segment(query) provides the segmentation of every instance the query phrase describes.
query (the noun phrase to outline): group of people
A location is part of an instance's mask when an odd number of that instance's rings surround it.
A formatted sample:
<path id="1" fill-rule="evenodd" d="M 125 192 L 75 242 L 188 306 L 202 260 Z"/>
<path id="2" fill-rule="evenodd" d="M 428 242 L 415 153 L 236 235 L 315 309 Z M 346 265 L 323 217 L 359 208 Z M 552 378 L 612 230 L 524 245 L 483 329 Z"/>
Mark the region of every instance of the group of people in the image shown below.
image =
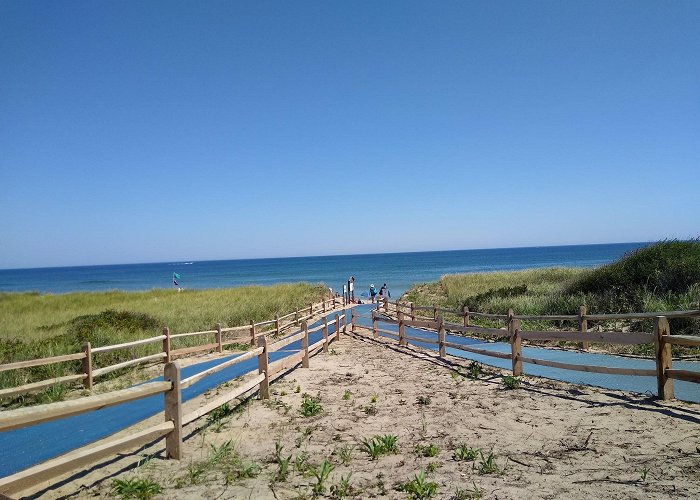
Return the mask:
<path id="1" fill-rule="evenodd" d="M 373 304 L 378 300 L 382 300 L 385 298 L 391 298 L 391 294 L 385 282 L 380 288 L 378 292 L 373 283 L 369 288 L 369 295 Z M 348 280 L 346 285 L 343 285 L 344 295 L 348 303 L 362 303 L 360 299 L 355 297 L 354 290 L 355 279 L 352 275 Z"/>

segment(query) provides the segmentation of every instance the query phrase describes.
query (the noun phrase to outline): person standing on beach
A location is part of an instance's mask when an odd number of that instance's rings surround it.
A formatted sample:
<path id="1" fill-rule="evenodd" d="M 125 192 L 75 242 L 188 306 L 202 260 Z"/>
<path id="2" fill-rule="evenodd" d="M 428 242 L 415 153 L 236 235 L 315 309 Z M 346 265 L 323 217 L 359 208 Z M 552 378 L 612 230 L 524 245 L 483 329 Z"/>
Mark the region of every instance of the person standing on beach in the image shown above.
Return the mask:
<path id="1" fill-rule="evenodd" d="M 350 301 L 354 302 L 355 299 L 354 294 L 354 283 L 355 279 L 352 275 L 348 281 L 348 292 Z"/>
<path id="2" fill-rule="evenodd" d="M 384 299 L 385 297 L 390 298 L 391 298 L 391 296 L 386 284 L 385 282 L 381 288 L 380 288 L 379 292 L 379 296 L 380 300 Z"/>
<path id="3" fill-rule="evenodd" d="M 375 303 L 375 299 L 377 294 L 377 291 L 373 284 L 371 284 L 370 287 L 369 291 L 371 298 L 371 302 L 374 303 Z"/>

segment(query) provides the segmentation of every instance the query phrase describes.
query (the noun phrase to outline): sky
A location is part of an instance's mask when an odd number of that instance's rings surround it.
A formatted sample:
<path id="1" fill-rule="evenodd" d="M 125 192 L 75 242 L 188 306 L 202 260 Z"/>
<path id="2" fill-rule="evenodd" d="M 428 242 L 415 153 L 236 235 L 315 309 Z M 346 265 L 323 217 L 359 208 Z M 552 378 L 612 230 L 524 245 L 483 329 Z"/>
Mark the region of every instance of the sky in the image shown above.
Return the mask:
<path id="1" fill-rule="evenodd" d="M 572 1 L 215 1 L 64 1 L 0 0 L 0 268 L 368 253 L 646 241 L 700 236 L 700 2 L 694 0 Z"/>

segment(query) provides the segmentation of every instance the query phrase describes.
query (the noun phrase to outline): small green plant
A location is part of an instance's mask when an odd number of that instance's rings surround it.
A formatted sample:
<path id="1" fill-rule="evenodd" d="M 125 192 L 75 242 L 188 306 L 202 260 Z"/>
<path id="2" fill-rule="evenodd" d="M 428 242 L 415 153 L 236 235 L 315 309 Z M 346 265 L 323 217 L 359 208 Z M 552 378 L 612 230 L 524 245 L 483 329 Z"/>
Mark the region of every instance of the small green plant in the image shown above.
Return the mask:
<path id="1" fill-rule="evenodd" d="M 309 469 L 317 481 L 316 484 L 312 486 L 312 490 L 315 496 L 323 494 L 325 491 L 325 483 L 327 480 L 334 467 L 328 460 L 324 459 L 318 467 Z"/>
<path id="2" fill-rule="evenodd" d="M 442 466 L 443 465 L 439 462 L 429 462 L 427 466 L 426 467 L 426 472 L 429 473 L 434 473 L 438 468 Z"/>
<path id="3" fill-rule="evenodd" d="M 307 471 L 308 465 L 308 461 L 310 457 L 309 453 L 307 451 L 303 451 L 296 455 L 295 460 L 295 469 L 298 473 L 302 474 Z"/>
<path id="4" fill-rule="evenodd" d="M 308 395 L 305 395 L 302 401 L 301 406 L 301 414 L 305 417 L 309 417 L 317 415 L 323 411 L 323 407 L 319 403 L 318 399 Z"/>
<path id="5" fill-rule="evenodd" d="M 434 457 L 438 455 L 439 451 L 439 447 L 436 444 L 432 443 L 428 445 L 416 445 L 414 451 L 417 455 L 425 457 Z"/>
<path id="6" fill-rule="evenodd" d="M 347 477 L 341 476 L 339 483 L 331 486 L 330 491 L 333 497 L 339 499 L 344 498 L 352 493 L 352 488 L 350 485 L 350 479 L 353 473 L 349 473 Z"/>
<path id="7" fill-rule="evenodd" d="M 113 494 L 118 495 L 124 499 L 129 499 L 133 498 L 141 500 L 146 500 L 151 498 L 157 494 L 162 492 L 163 489 L 161 485 L 149 479 L 117 479 L 113 480 L 111 491 Z"/>
<path id="8" fill-rule="evenodd" d="M 300 393 L 301 392 L 301 388 L 300 385 L 297 385 L 294 392 L 296 393 Z"/>
<path id="9" fill-rule="evenodd" d="M 474 449 L 465 444 L 461 444 L 458 448 L 456 448 L 453 454 L 453 459 L 456 461 L 475 461 L 482 449 Z"/>
<path id="10" fill-rule="evenodd" d="M 201 464 L 189 464 L 186 470 L 186 479 L 190 485 L 196 485 L 200 483 L 203 478 L 205 471 L 205 467 Z M 183 480 L 182 483 L 187 484 Z"/>
<path id="11" fill-rule="evenodd" d="M 483 451 L 479 451 L 480 456 L 480 460 L 478 468 L 478 473 L 481 475 L 485 475 L 495 473 L 499 473 L 501 470 L 495 462 L 495 458 L 492 452 L 489 453 L 488 457 L 484 457 Z"/>
<path id="12" fill-rule="evenodd" d="M 342 397 L 343 400 L 349 400 L 352 396 L 352 392 L 349 390 L 345 390 L 345 391 Z"/>
<path id="13" fill-rule="evenodd" d="M 651 469 L 647 468 L 643 468 L 640 473 L 640 478 L 641 482 L 645 482 L 649 471 Z"/>
<path id="14" fill-rule="evenodd" d="M 430 498 L 437 493 L 437 484 L 427 480 L 425 471 L 421 471 L 420 473 L 415 475 L 413 479 L 403 484 L 400 489 L 409 494 L 411 498 L 417 500 Z"/>
<path id="15" fill-rule="evenodd" d="M 356 446 L 348 445 L 344 445 L 339 451 L 338 456 L 342 465 L 347 465 L 351 462 L 353 453 Z"/>
<path id="16" fill-rule="evenodd" d="M 477 379 L 481 376 L 482 372 L 482 365 L 477 362 L 473 361 L 468 365 L 467 370 L 467 376 L 471 379 Z"/>
<path id="17" fill-rule="evenodd" d="M 61 384 L 54 384 L 39 394 L 38 397 L 40 403 L 49 403 L 61 401 L 64 399 L 67 393 L 67 389 L 65 385 Z"/>
<path id="18" fill-rule="evenodd" d="M 481 499 L 483 495 L 483 490 L 477 487 L 473 480 L 473 489 L 463 489 L 457 488 L 453 497 L 452 496 L 452 500 L 472 500 Z"/>
<path id="19" fill-rule="evenodd" d="M 520 384 L 520 380 L 516 377 L 512 376 L 504 376 L 502 379 L 502 384 L 504 388 L 509 390 L 516 389 L 518 388 Z"/>
<path id="20" fill-rule="evenodd" d="M 291 462 L 292 456 L 291 454 L 286 458 L 283 457 L 282 452 L 284 447 L 279 441 L 275 443 L 275 453 L 274 460 L 277 464 L 278 468 L 274 476 L 274 480 L 278 482 L 283 482 L 287 480 L 289 472 L 289 466 Z"/>
<path id="21" fill-rule="evenodd" d="M 213 465 L 219 464 L 228 460 L 235 456 L 235 450 L 231 440 L 229 440 L 217 447 L 216 445 L 210 443 L 210 449 L 209 453 L 208 462 Z"/>
<path id="22" fill-rule="evenodd" d="M 430 404 L 431 400 L 431 397 L 422 395 L 417 397 L 416 401 L 418 405 L 422 406 L 426 406 Z"/>
<path id="23" fill-rule="evenodd" d="M 371 415 L 372 416 L 377 415 L 378 411 L 377 407 L 373 404 L 369 404 L 363 408 L 363 412 L 367 415 Z"/>
<path id="24" fill-rule="evenodd" d="M 361 442 L 361 449 L 369 455 L 371 460 L 377 460 L 381 455 L 399 452 L 398 451 L 397 444 L 398 437 L 394 435 L 377 435 L 371 438 L 364 438 Z"/>
<path id="25" fill-rule="evenodd" d="M 238 466 L 237 475 L 238 478 L 248 478 L 257 476 L 260 473 L 261 469 L 260 465 L 255 462 L 251 462 L 247 463 L 242 461 L 239 467 Z"/>
<path id="26" fill-rule="evenodd" d="M 361 443 L 361 449 L 369 455 L 371 460 L 376 460 L 382 455 L 383 451 L 383 446 L 381 442 L 375 437 L 370 439 L 364 437 Z"/>
<path id="27" fill-rule="evenodd" d="M 379 397 L 375 394 L 374 393 L 371 397 L 371 403 L 376 403 L 378 398 Z"/>

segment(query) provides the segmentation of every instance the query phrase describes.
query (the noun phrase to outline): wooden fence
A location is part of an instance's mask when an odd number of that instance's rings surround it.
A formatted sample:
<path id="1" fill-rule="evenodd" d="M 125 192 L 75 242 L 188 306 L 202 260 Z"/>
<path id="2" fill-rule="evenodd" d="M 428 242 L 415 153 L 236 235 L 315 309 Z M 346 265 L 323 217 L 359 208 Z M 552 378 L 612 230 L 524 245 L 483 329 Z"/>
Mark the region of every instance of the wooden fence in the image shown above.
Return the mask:
<path id="1" fill-rule="evenodd" d="M 310 356 L 321 350 L 327 351 L 331 341 L 340 339 L 341 335 L 347 328 L 347 315 L 344 310 L 335 316 L 330 324 L 324 316 L 322 325 L 309 329 L 307 321 L 315 311 L 313 304 L 303 311 L 309 314 L 297 318 L 299 311 L 264 323 L 276 326 L 266 331 L 256 333 L 255 329 L 260 323 L 251 325 L 251 338 L 255 337 L 256 347 L 241 355 L 184 379 L 180 378 L 180 368 L 176 362 L 165 361 L 163 382 L 151 382 L 125 389 L 68 401 L 28 407 L 0 412 L 0 433 L 132 401 L 159 394 L 164 394 L 164 418 L 165 422 L 108 442 L 81 448 L 14 474 L 0 479 L 0 497 L 22 491 L 40 482 L 77 469 L 102 458 L 115 455 L 119 451 L 150 443 L 165 438 L 165 458 L 182 459 L 183 426 L 253 390 L 259 391 L 261 399 L 269 399 L 269 385 L 271 381 L 300 364 L 304 368 L 308 368 Z M 258 369 L 245 373 L 242 377 L 253 375 L 251 379 L 208 402 L 203 406 L 185 413 L 182 402 L 182 390 L 210 375 L 254 357 L 258 360 Z M 293 315 L 299 320 L 301 327 L 299 331 L 273 343 L 268 339 L 269 334 L 281 331 L 280 321 Z M 269 354 L 297 341 L 301 341 L 301 351 L 273 363 L 269 363 Z M 322 339 L 309 346 L 309 333 L 322 330 Z M 328 312 L 327 304 L 323 302 L 317 312 Z M 156 337 L 165 342 L 167 335 Z M 329 335 L 329 328 L 332 323 L 334 332 Z M 206 335 L 210 331 L 193 333 Z M 109 348 L 122 348 L 123 344 Z M 165 352 L 159 356 L 165 359 Z M 225 329 L 231 331 L 236 328 Z"/>
<path id="2" fill-rule="evenodd" d="M 513 376 L 523 375 L 523 362 L 555 368 L 605 374 L 640 376 L 652 376 L 657 378 L 657 394 L 660 399 L 674 399 L 673 379 L 700 384 L 700 372 L 673 368 L 671 349 L 673 345 L 700 347 L 700 336 L 671 335 L 668 318 L 700 317 L 700 310 L 647 313 L 612 314 L 588 314 L 582 305 L 578 315 L 517 315 L 510 309 L 507 314 L 494 314 L 469 311 L 466 307 L 461 312 L 434 306 L 416 306 L 411 303 L 390 302 L 386 299 L 371 312 L 372 332 L 375 337 L 380 333 L 398 340 L 399 345 L 406 345 L 410 342 L 437 344 L 440 357 L 445 357 L 447 347 L 486 356 L 511 360 Z M 579 343 L 586 349 L 590 343 L 629 345 L 654 344 L 656 369 L 639 369 L 565 363 L 522 356 L 522 340 L 547 341 L 565 341 Z M 445 340 L 446 331 L 468 334 L 478 334 L 498 338 L 507 337 L 511 347 L 511 354 L 463 345 Z M 653 319 L 653 332 L 587 331 L 588 320 L 624 320 Z M 578 322 L 578 330 L 526 331 L 521 329 L 522 320 L 552 321 L 567 320 Z M 504 321 L 504 328 L 490 328 L 470 325 L 470 317 L 478 317 Z M 437 331 L 436 340 L 405 335 L 405 326 Z M 463 317 L 461 323 L 444 322 L 443 312 Z M 379 328 L 378 323 L 398 324 L 398 332 Z M 351 320 L 352 332 L 356 325 L 356 316 L 353 309 Z M 420 311 L 431 311 L 431 316 L 420 316 Z M 395 312 L 395 319 L 388 315 Z M 383 308 L 385 315 L 381 314 Z"/>
<path id="3" fill-rule="evenodd" d="M 78 360 L 81 360 L 81 373 L 59 377 L 8 388 L 0 389 L 0 399 L 15 397 L 23 394 L 40 391 L 56 384 L 67 384 L 81 381 L 86 389 L 93 389 L 94 379 L 117 370 L 149 362 L 169 363 L 173 358 L 211 351 L 222 352 L 225 346 L 243 342 L 255 347 L 258 337 L 270 335 L 279 335 L 298 325 L 302 321 L 310 319 L 316 313 L 329 311 L 339 304 L 340 299 L 332 298 L 316 304 L 312 303 L 307 307 L 273 319 L 257 323 L 252 322 L 248 325 L 223 328 L 218 323 L 213 330 L 172 334 L 168 327 L 164 327 L 161 335 L 120 344 L 95 347 L 88 342 L 82 345 L 82 352 L 31 360 L 26 360 L 0 365 L 0 372 Z M 161 352 L 94 369 L 93 363 L 94 355 L 132 348 L 155 343 L 163 343 Z M 202 338 L 204 343 L 200 345 L 176 349 L 172 349 L 173 340 L 195 336 Z"/>

